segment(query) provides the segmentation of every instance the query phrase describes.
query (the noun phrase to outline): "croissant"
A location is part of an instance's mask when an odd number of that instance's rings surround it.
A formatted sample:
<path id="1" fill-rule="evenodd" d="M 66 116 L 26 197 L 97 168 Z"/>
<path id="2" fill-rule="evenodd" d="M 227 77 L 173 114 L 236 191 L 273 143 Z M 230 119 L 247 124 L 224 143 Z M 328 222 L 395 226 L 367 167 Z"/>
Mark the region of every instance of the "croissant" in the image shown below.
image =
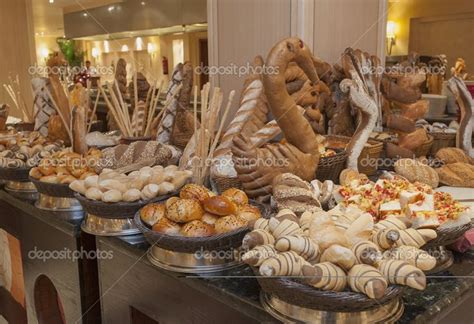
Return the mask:
<path id="1" fill-rule="evenodd" d="M 259 271 L 262 276 L 297 276 L 301 275 L 301 269 L 304 264 L 308 264 L 305 260 L 293 251 L 286 252 L 280 253 L 272 257 L 267 259 L 260 265 Z"/>
<path id="2" fill-rule="evenodd" d="M 298 218 L 294 212 L 292 210 L 288 209 L 283 209 L 279 211 L 275 217 L 277 219 L 281 222 L 282 221 L 285 219 L 287 219 L 294 222 L 298 224 L 301 224 L 298 222 L 300 222 Z"/>
<path id="3" fill-rule="evenodd" d="M 390 216 L 385 219 L 380 221 L 374 225 L 374 230 L 391 229 L 404 230 L 408 228 L 404 221 L 403 221 L 398 217 L 394 216 Z"/>
<path id="4" fill-rule="evenodd" d="M 264 218 L 260 218 L 252 222 L 250 222 L 251 227 L 254 229 L 261 229 L 266 231 L 270 231 L 269 224 L 269 220 Z"/>
<path id="5" fill-rule="evenodd" d="M 291 235 L 302 234 L 302 231 L 300 227 L 297 223 L 292 221 L 288 219 L 284 219 L 280 221 L 274 217 L 269 220 L 269 225 L 270 231 L 276 239 L 287 235 Z"/>
<path id="6" fill-rule="evenodd" d="M 245 235 L 242 242 L 242 247 L 245 249 L 252 249 L 257 246 L 267 244 L 274 244 L 275 240 L 273 236 L 267 231 L 260 229 L 256 229 Z"/>
<path id="7" fill-rule="evenodd" d="M 359 264 L 361 265 L 356 265 L 349 271 L 348 275 L 348 279 L 349 285 L 353 291 L 362 293 L 366 294 L 369 298 L 378 299 L 383 296 L 388 285 L 386 280 L 383 275 L 378 269 L 366 264 Z"/>
<path id="8" fill-rule="evenodd" d="M 308 237 L 299 235 L 289 235 L 278 238 L 275 242 L 275 249 L 281 252 L 289 251 L 293 251 L 311 263 L 317 262 L 319 255 L 319 249 L 317 245 Z"/>
<path id="9" fill-rule="evenodd" d="M 258 246 L 251 250 L 245 253 L 242 257 L 242 261 L 247 264 L 253 266 L 260 266 L 265 260 L 269 258 L 277 255 L 277 252 L 273 245 L 269 244 L 264 244 L 266 245 L 262 245 Z"/>
<path id="10" fill-rule="evenodd" d="M 394 229 L 384 229 L 382 230 L 376 231 L 371 238 L 372 242 L 373 242 L 383 250 L 389 249 L 390 248 L 398 241 L 400 237 L 400 233 L 398 230 Z"/>
<path id="11" fill-rule="evenodd" d="M 335 244 L 328 248 L 322 253 L 321 258 L 321 262 L 330 262 L 338 266 L 347 271 L 353 267 L 356 262 L 356 258 L 353 252 L 348 248 Z"/>
<path id="12" fill-rule="evenodd" d="M 313 286 L 322 290 L 328 291 L 343 291 L 347 285 L 347 277 L 344 271 L 339 267 L 329 262 L 324 262 L 313 265 L 303 265 L 302 269 L 302 273 L 305 278 L 305 282 Z"/>
<path id="13" fill-rule="evenodd" d="M 313 213 L 308 211 L 305 211 L 301 216 L 299 221 L 301 229 L 302 229 L 303 233 L 308 234 L 309 232 L 309 228 L 311 223 L 314 218 Z"/>
<path id="14" fill-rule="evenodd" d="M 419 269 L 412 265 L 407 262 L 399 260 L 382 260 L 379 265 L 379 269 L 390 283 L 395 284 L 405 285 L 415 289 L 422 290 L 426 287 L 426 279 L 425 275 L 422 270 Z"/>
<path id="15" fill-rule="evenodd" d="M 413 246 L 419 248 L 425 244 L 429 241 L 436 238 L 437 234 L 435 230 L 429 229 L 419 229 L 417 230 L 412 228 L 408 228 L 399 232 L 400 233 L 400 237 L 395 246 L 400 246 L 404 245 Z"/>
<path id="16" fill-rule="evenodd" d="M 436 266 L 436 258 L 430 255 L 425 251 L 412 246 L 404 246 L 406 245 L 387 251 L 387 257 L 390 259 L 400 260 L 405 261 L 414 266 L 424 271 L 428 271 L 432 269 Z"/>
<path id="17" fill-rule="evenodd" d="M 366 264 L 374 266 L 381 259 L 382 255 L 380 250 L 378 246 L 374 243 L 370 241 L 361 241 L 352 246 L 352 251 L 356 257 L 357 263 L 362 264 Z"/>

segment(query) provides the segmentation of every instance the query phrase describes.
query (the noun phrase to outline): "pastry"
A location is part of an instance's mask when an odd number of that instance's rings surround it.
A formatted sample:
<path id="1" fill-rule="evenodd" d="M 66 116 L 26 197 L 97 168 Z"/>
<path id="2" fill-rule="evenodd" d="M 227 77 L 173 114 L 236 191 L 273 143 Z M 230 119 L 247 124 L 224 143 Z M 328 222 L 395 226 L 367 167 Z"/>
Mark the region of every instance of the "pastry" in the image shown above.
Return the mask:
<path id="1" fill-rule="evenodd" d="M 345 272 L 339 267 L 329 262 L 323 262 L 315 265 L 303 265 L 302 269 L 302 273 L 305 278 L 305 282 L 317 288 L 322 290 L 335 291 L 343 291 L 347 285 L 347 277 Z"/>
<path id="2" fill-rule="evenodd" d="M 354 245 L 353 245 L 351 249 L 355 256 L 358 264 L 366 264 L 370 265 L 375 266 L 382 257 L 382 253 L 377 245 L 370 241 L 360 241 Z"/>
<path id="3" fill-rule="evenodd" d="M 353 252 L 348 248 L 335 244 L 327 248 L 321 255 L 321 262 L 329 262 L 334 264 L 338 266 L 347 271 L 351 269 L 356 263 L 356 258 Z"/>
<path id="4" fill-rule="evenodd" d="M 383 297 L 388 285 L 386 280 L 383 275 L 378 269 L 366 264 L 359 265 L 355 265 L 348 273 L 348 279 L 349 285 L 353 291 L 363 293 L 370 298 L 375 299 L 379 299 Z"/>
<path id="5" fill-rule="evenodd" d="M 219 233 L 224 233 L 233 231 L 241 228 L 247 225 L 246 221 L 234 215 L 229 215 L 227 216 L 221 217 L 216 221 L 214 225 L 216 233 L 221 234 Z"/>
<path id="6" fill-rule="evenodd" d="M 307 264 L 304 259 L 294 252 L 289 250 L 288 252 L 279 253 L 276 255 L 267 259 L 260 265 L 259 272 L 262 276 L 268 277 L 275 276 L 297 276 L 301 275 L 301 270 L 303 265 Z"/>
<path id="7" fill-rule="evenodd" d="M 260 218 L 261 214 L 259 208 L 256 207 L 251 205 L 244 205 L 238 208 L 237 215 L 238 216 L 247 222 L 254 221 Z"/>
<path id="8" fill-rule="evenodd" d="M 153 231 L 169 235 L 173 235 L 177 236 L 181 234 L 181 229 L 180 225 L 170 220 L 165 217 L 161 217 L 152 225 L 152 229 Z"/>
<path id="9" fill-rule="evenodd" d="M 427 184 L 434 188 L 438 187 L 439 181 L 438 175 L 434 169 L 428 166 L 423 163 L 416 160 L 410 159 L 401 159 L 394 163 L 396 164 L 394 166 L 396 172 L 411 182 L 416 182 L 416 181 Z"/>
<path id="10" fill-rule="evenodd" d="M 261 229 L 254 229 L 254 230 L 250 232 L 245 235 L 242 241 L 242 248 L 247 250 L 252 249 L 257 246 L 266 244 L 270 244 L 274 245 L 275 239 L 268 231 Z"/>
<path id="11" fill-rule="evenodd" d="M 344 247 L 349 248 L 352 246 L 345 234 L 345 230 L 342 229 L 335 226 L 325 226 L 317 231 L 318 226 L 313 222 L 310 228 L 309 234 L 311 239 L 318 245 L 321 251 L 325 250 L 334 244 L 337 244 Z"/>
<path id="12" fill-rule="evenodd" d="M 165 217 L 166 213 L 166 207 L 164 204 L 160 203 L 154 203 L 144 206 L 140 211 L 140 217 L 142 221 L 146 224 L 150 226 L 152 226 L 156 223 L 162 218 Z"/>
<path id="13" fill-rule="evenodd" d="M 375 230 L 390 229 L 403 230 L 407 229 L 407 224 L 399 217 L 394 216 L 390 216 L 385 219 L 375 223 L 374 228 Z"/>
<path id="14" fill-rule="evenodd" d="M 210 197 L 209 190 L 203 186 L 202 186 L 195 184 L 187 184 L 181 189 L 180 194 L 179 193 L 180 198 L 193 199 L 195 199 L 202 203 L 207 199 Z"/>
<path id="15" fill-rule="evenodd" d="M 395 246 L 403 246 L 401 245 L 413 246 L 419 248 L 426 244 L 429 241 L 436 238 L 437 234 L 435 230 L 429 229 L 421 229 L 417 230 L 412 228 L 409 228 L 398 232 L 400 233 L 400 237 Z"/>
<path id="16" fill-rule="evenodd" d="M 274 246 L 270 244 L 265 244 L 267 245 L 261 245 L 256 247 L 251 250 L 246 252 L 242 257 L 242 261 L 247 264 L 249 265 L 258 267 L 259 266 L 267 259 L 269 258 L 277 255 L 277 251 L 275 250 Z"/>
<path id="17" fill-rule="evenodd" d="M 205 212 L 198 201 L 194 199 L 182 199 L 180 198 L 167 205 L 167 217 L 171 220 L 178 223 L 186 223 L 195 220 L 200 220 Z"/>
<path id="18" fill-rule="evenodd" d="M 436 266 L 436 258 L 430 255 L 425 251 L 412 246 L 404 246 L 406 245 L 389 250 L 383 255 L 390 259 L 405 261 L 423 271 L 428 271 L 432 269 Z"/>
<path id="19" fill-rule="evenodd" d="M 235 204 L 231 200 L 226 197 L 222 196 L 214 196 L 210 197 L 203 201 L 203 206 L 206 211 L 213 214 L 222 216 L 234 214 L 237 212 L 237 208 Z"/>
<path id="20" fill-rule="evenodd" d="M 269 227 L 270 231 L 274 237 L 276 239 L 277 239 L 284 236 L 291 235 L 295 235 L 302 234 L 302 231 L 298 224 L 288 219 L 284 219 L 281 221 L 273 217 L 274 218 L 270 218 L 269 223 Z"/>
<path id="21" fill-rule="evenodd" d="M 394 245 L 396 244 L 400 237 L 400 233 L 398 230 L 394 229 L 383 229 L 378 231 L 377 231 L 372 235 L 371 239 L 380 249 L 385 250 L 390 248 Z"/>
<path id="22" fill-rule="evenodd" d="M 220 195 L 228 198 L 238 206 L 242 206 L 247 205 L 249 201 L 247 196 L 244 191 L 234 188 L 230 188 L 226 190 Z"/>
<path id="23" fill-rule="evenodd" d="M 250 221 L 249 224 L 253 229 L 260 229 L 264 230 L 268 232 L 270 231 L 269 222 L 269 220 L 264 218 L 260 218 L 254 221 Z"/>
<path id="24" fill-rule="evenodd" d="M 301 256 L 310 263 L 315 263 L 319 258 L 319 250 L 318 246 L 307 237 L 300 235 L 287 235 L 279 238 L 275 241 L 274 245 L 277 250 L 281 252 L 292 251 L 296 252 L 297 254 Z"/>
<path id="25" fill-rule="evenodd" d="M 373 228 L 374 224 L 372 215 L 368 213 L 362 213 L 354 220 L 346 230 L 346 237 L 353 243 L 363 240 L 369 240 L 372 235 Z"/>
<path id="26" fill-rule="evenodd" d="M 380 262 L 379 267 L 378 267 L 380 271 L 391 284 L 396 284 L 405 285 L 415 289 L 422 290 L 426 287 L 426 279 L 425 275 L 422 270 L 419 269 L 412 265 L 407 262 L 398 260 L 384 260 Z"/>
<path id="27" fill-rule="evenodd" d="M 192 221 L 187 223 L 183 225 L 180 232 L 183 236 L 190 237 L 205 237 L 214 235 L 215 233 L 214 227 L 201 221 L 202 220 L 194 220 Z"/>

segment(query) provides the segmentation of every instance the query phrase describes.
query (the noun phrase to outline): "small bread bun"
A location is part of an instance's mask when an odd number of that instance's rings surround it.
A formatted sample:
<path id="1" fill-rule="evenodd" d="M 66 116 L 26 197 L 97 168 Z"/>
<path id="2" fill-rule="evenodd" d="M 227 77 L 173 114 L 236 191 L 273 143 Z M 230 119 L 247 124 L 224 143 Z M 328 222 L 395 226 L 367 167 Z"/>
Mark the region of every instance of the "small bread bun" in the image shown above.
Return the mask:
<path id="1" fill-rule="evenodd" d="M 182 227 L 180 232 L 183 236 L 190 237 L 205 237 L 213 235 L 215 231 L 212 225 L 207 224 L 200 220 L 195 220 L 186 224 Z"/>
<path id="2" fill-rule="evenodd" d="M 171 197 L 168 199 L 167 200 L 165 204 L 166 208 L 168 209 L 171 205 L 172 204 L 180 198 L 178 197 Z"/>
<path id="3" fill-rule="evenodd" d="M 216 196 L 206 199 L 203 203 L 204 209 L 208 212 L 217 215 L 224 216 L 234 214 L 237 212 L 237 208 L 235 204 L 228 198 L 223 196 Z"/>
<path id="4" fill-rule="evenodd" d="M 247 222 L 253 221 L 261 217 L 261 213 L 259 209 L 259 208 L 256 207 L 251 205 L 245 205 L 240 207 L 238 212 L 237 215 L 241 218 L 245 220 Z"/>
<path id="5" fill-rule="evenodd" d="M 108 202 L 113 203 L 118 202 L 122 200 L 122 194 L 119 190 L 113 189 L 107 191 L 103 194 L 102 199 L 104 202 Z"/>
<path id="6" fill-rule="evenodd" d="M 140 217 L 143 222 L 150 226 L 152 226 L 156 224 L 161 218 L 165 217 L 166 213 L 166 207 L 164 204 L 160 203 L 153 203 L 147 205 L 140 210 Z"/>
<path id="7" fill-rule="evenodd" d="M 167 208 L 167 217 L 171 220 L 178 223 L 186 223 L 194 220 L 198 220 L 202 218 L 204 212 L 198 200 L 192 199 L 183 199 L 179 198 L 170 204 Z"/>
<path id="8" fill-rule="evenodd" d="M 240 206 L 247 205 L 249 201 L 248 197 L 245 192 L 239 189 L 235 188 L 230 188 L 226 190 L 221 194 L 221 195 L 228 198 L 238 206 Z"/>
<path id="9" fill-rule="evenodd" d="M 181 189 L 180 194 L 180 198 L 187 199 L 195 199 L 202 203 L 204 201 L 210 197 L 209 190 L 203 186 L 202 186 L 195 184 L 187 184 Z"/>
<path id="10" fill-rule="evenodd" d="M 206 223 L 210 225 L 214 225 L 215 223 L 220 217 L 216 215 L 206 212 L 205 212 L 201 220 Z"/>
<path id="11" fill-rule="evenodd" d="M 96 200 L 101 200 L 103 195 L 102 191 L 97 188 L 93 187 L 92 187 L 86 190 L 85 196 L 89 199 Z"/>
<path id="12" fill-rule="evenodd" d="M 58 184 L 59 182 L 59 178 L 55 175 L 52 175 L 48 176 L 44 176 L 39 179 L 42 182 L 50 183 L 54 184 Z"/>
<path id="13" fill-rule="evenodd" d="M 38 167 L 35 167 L 31 169 L 29 173 L 30 176 L 36 179 L 39 179 L 44 176 L 43 175 L 40 171 Z"/>
<path id="14" fill-rule="evenodd" d="M 216 221 L 215 226 L 216 233 L 224 233 L 236 230 L 243 227 L 247 225 L 247 222 L 243 219 L 237 216 L 233 215 L 229 215 L 220 218 Z"/>
<path id="15" fill-rule="evenodd" d="M 152 227 L 153 231 L 169 235 L 173 235 L 177 236 L 180 235 L 180 231 L 181 229 L 180 225 L 170 220 L 165 217 L 161 217 Z"/>

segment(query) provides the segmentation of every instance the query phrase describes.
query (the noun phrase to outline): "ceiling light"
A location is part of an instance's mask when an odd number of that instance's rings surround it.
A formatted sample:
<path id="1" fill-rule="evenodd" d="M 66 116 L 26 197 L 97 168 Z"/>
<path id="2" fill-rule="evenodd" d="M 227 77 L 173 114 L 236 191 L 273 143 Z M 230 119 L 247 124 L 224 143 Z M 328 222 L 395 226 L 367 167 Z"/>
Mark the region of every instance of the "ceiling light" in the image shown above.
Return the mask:
<path id="1" fill-rule="evenodd" d="M 109 8 L 108 6 L 108 11 L 111 12 L 115 9 L 115 6 L 110 6 Z"/>
<path id="2" fill-rule="evenodd" d="M 83 13 L 83 17 L 88 17 L 88 13 L 84 12 L 86 13 Z"/>
<path id="3" fill-rule="evenodd" d="M 129 49 L 127 45 L 123 45 L 121 48 L 121 51 L 124 52 L 128 52 L 129 50 Z"/>
<path id="4" fill-rule="evenodd" d="M 49 3 L 52 4 L 54 3 L 54 0 L 49 0 Z"/>
<path id="5" fill-rule="evenodd" d="M 141 1 L 141 5 L 144 6 L 146 5 L 146 2 L 145 1 Z"/>

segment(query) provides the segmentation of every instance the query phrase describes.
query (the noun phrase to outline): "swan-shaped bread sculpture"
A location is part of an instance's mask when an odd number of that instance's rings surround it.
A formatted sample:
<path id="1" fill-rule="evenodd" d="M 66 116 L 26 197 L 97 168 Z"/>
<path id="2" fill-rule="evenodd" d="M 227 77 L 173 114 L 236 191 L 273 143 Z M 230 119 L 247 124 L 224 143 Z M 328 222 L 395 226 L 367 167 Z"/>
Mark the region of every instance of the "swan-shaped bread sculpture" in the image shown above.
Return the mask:
<path id="1" fill-rule="evenodd" d="M 250 197 L 262 199 L 269 197 L 272 191 L 272 184 L 274 177 L 280 174 L 289 172 L 309 181 L 313 179 L 319 161 L 318 140 L 310 124 L 302 114 L 293 97 L 288 93 L 287 88 L 285 73 L 290 63 L 295 62 L 306 74 L 310 82 L 315 85 L 320 81 L 314 66 L 311 53 L 305 44 L 298 38 L 289 38 L 279 42 L 271 49 L 266 61 L 266 66 L 271 73 L 263 73 L 262 78 L 264 91 L 271 111 L 286 140 L 284 143 L 267 143 L 261 147 L 254 147 L 249 138 L 241 134 L 234 137 L 232 149 L 234 166 L 244 190 Z"/>
<path id="2" fill-rule="evenodd" d="M 474 151 L 472 147 L 472 138 L 473 126 L 472 113 L 474 105 L 474 102 L 470 93 L 461 77 L 457 75 L 453 75 L 448 81 L 448 87 L 454 96 L 461 113 L 460 122 L 456 138 L 456 147 L 461 148 L 469 157 L 474 157 Z"/>

